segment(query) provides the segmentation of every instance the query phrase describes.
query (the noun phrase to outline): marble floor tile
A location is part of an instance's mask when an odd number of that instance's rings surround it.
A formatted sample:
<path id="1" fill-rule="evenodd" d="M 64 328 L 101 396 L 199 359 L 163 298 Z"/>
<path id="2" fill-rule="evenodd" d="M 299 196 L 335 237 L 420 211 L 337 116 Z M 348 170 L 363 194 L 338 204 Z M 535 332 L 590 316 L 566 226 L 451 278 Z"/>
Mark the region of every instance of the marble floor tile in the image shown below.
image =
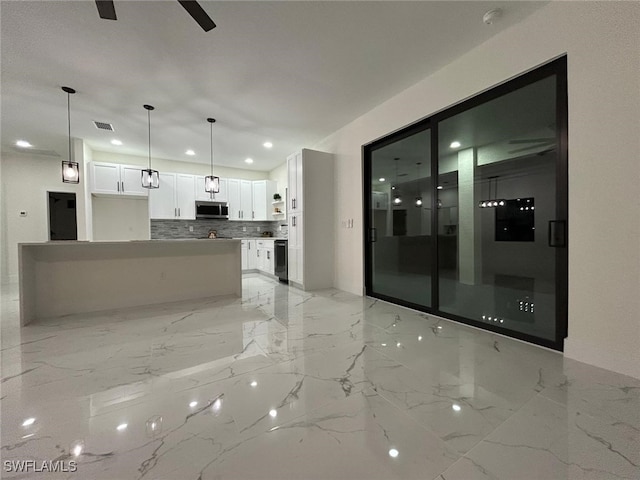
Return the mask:
<path id="1" fill-rule="evenodd" d="M 561 354 L 369 298 L 359 297 L 332 289 L 308 293 L 253 273 L 243 278 L 243 297 L 225 297 L 47 319 L 20 328 L 16 286 L 2 289 L 0 336 L 1 355 L 0 434 L 4 478 L 83 479 L 374 479 L 577 479 L 640 478 L 640 381 L 563 358 Z M 41 467 L 52 460 L 68 468 L 74 461 L 78 471 L 28 472 L 7 471 L 6 463 L 30 461 Z"/>
<path id="2" fill-rule="evenodd" d="M 640 477 L 640 438 L 638 430 L 625 423 L 614 422 L 587 414 L 577 409 L 572 409 L 538 395 L 441 475 L 445 480 L 479 479 L 603 479 L 636 479 Z"/>

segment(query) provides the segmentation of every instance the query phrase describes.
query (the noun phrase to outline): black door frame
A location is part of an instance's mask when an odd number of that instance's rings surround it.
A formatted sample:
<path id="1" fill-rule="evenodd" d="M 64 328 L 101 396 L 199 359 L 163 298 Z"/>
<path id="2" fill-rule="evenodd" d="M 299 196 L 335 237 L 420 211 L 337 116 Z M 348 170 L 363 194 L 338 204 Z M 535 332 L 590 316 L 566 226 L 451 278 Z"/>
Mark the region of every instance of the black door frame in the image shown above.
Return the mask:
<path id="1" fill-rule="evenodd" d="M 365 290 L 366 295 L 420 311 L 432 314 L 560 351 L 564 349 L 564 340 L 568 333 L 568 132 L 567 56 L 564 55 L 543 65 L 480 93 L 470 98 L 386 135 L 362 146 L 363 180 L 363 195 Z M 554 340 L 545 339 L 441 311 L 439 310 L 438 243 L 437 233 L 432 235 L 431 308 L 426 307 L 377 293 L 373 291 L 371 206 L 372 198 L 371 176 L 372 172 L 372 153 L 380 148 L 422 131 L 431 130 L 431 178 L 438 179 L 438 126 L 441 121 L 553 75 L 556 75 L 556 111 L 558 156 L 556 166 L 556 219 L 560 221 L 564 227 L 564 247 L 556 247 L 556 334 Z M 431 205 L 437 205 L 437 182 L 432 182 Z M 431 232 L 438 232 L 438 215 L 432 215 Z"/>

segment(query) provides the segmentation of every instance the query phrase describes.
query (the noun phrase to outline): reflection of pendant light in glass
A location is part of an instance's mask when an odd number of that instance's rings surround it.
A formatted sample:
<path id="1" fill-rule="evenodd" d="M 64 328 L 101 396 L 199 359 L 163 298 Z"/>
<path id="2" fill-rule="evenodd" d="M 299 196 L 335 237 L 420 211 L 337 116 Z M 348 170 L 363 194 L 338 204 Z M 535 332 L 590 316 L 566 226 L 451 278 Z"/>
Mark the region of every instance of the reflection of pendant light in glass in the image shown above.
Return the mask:
<path id="1" fill-rule="evenodd" d="M 506 200 L 497 198 L 497 182 L 498 176 L 492 176 L 488 177 L 489 181 L 489 199 L 485 200 L 481 200 L 478 204 L 479 208 L 490 208 L 501 207 L 506 205 Z M 491 195 L 492 191 L 492 180 L 495 179 L 495 189 L 494 196 Z"/>
<path id="2" fill-rule="evenodd" d="M 67 93 L 68 113 L 68 140 L 69 144 L 68 151 L 68 159 L 62 161 L 62 179 L 63 183 L 70 183 L 79 184 L 79 163 L 72 161 L 71 154 L 71 143 L 70 120 L 70 94 L 76 94 L 75 90 L 69 87 L 62 87 L 62 90 Z"/>
<path id="3" fill-rule="evenodd" d="M 421 163 L 422 162 L 418 162 L 416 163 L 417 167 L 417 179 L 418 191 L 418 195 L 415 200 L 415 206 L 419 208 L 423 205 L 423 202 L 420 189 L 420 177 L 419 170 Z"/>
<path id="4" fill-rule="evenodd" d="M 148 150 L 149 154 L 148 161 L 148 169 L 142 169 L 142 187 L 146 188 L 151 189 L 159 188 L 159 171 L 151 169 L 151 138 L 150 115 L 150 111 L 154 110 L 154 107 L 150 105 L 142 105 L 147 110 L 148 116 Z"/>
<path id="5" fill-rule="evenodd" d="M 212 118 L 207 118 L 207 120 L 210 124 L 210 155 L 211 175 L 205 177 L 205 192 L 212 194 L 219 193 L 219 185 L 220 181 L 219 177 L 213 175 L 213 137 L 212 130 L 213 124 L 216 120 Z"/>
<path id="6" fill-rule="evenodd" d="M 398 182 L 398 163 L 399 159 L 398 157 L 394 158 L 395 162 L 396 178 L 396 184 L 392 189 L 396 190 L 393 201 L 394 205 L 399 205 L 402 203 L 402 199 L 399 193 L 399 190 L 397 186 Z"/>

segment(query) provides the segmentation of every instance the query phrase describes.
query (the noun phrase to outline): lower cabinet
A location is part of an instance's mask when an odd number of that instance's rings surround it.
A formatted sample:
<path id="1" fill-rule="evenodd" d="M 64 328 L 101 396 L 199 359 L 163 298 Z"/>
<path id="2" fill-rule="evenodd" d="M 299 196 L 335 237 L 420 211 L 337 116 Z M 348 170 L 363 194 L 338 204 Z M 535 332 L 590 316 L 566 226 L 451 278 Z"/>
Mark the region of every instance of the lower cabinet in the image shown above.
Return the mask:
<path id="1" fill-rule="evenodd" d="M 242 271 L 248 271 L 255 270 L 269 274 L 273 276 L 275 271 L 274 250 L 274 240 L 250 239 L 243 239 L 241 243 Z"/>
<path id="2" fill-rule="evenodd" d="M 256 240 L 257 266 L 258 270 L 269 274 L 274 275 L 274 240 Z"/>
<path id="3" fill-rule="evenodd" d="M 242 270 L 255 270 L 257 267 L 257 258 L 256 240 L 252 239 L 241 240 L 241 252 Z"/>

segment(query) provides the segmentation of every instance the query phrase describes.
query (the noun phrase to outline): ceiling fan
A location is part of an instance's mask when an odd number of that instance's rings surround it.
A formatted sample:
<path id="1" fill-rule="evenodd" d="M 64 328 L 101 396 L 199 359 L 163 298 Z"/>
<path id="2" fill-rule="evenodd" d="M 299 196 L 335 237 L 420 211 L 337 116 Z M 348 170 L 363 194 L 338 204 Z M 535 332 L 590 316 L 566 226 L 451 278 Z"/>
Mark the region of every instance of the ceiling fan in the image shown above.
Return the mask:
<path id="1" fill-rule="evenodd" d="M 531 145 L 517 149 L 507 152 L 510 154 L 517 153 L 536 148 L 548 146 L 553 145 L 557 142 L 555 137 L 548 137 L 546 138 L 536 138 L 516 140 L 512 140 L 507 143 L 512 144 L 529 144 Z"/>
<path id="2" fill-rule="evenodd" d="M 177 0 L 181 5 L 201 27 L 206 33 L 216 27 L 216 25 L 196 0 Z M 112 20 L 117 20 L 114 4 L 112 0 L 95 0 L 100 18 Z"/>

